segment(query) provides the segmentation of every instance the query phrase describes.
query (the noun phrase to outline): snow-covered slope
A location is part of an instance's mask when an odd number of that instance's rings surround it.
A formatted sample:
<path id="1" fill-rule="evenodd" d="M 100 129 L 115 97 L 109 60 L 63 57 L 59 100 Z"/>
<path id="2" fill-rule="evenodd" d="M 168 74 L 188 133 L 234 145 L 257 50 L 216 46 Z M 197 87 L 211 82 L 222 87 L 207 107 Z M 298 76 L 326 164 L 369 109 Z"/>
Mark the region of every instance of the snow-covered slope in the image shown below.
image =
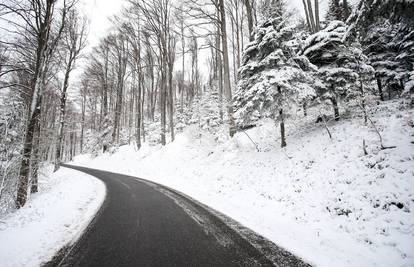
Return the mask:
<path id="1" fill-rule="evenodd" d="M 0 265 L 4 267 L 11 266 L 39 266 L 52 258 L 58 250 L 76 240 L 87 226 L 101 206 L 105 197 L 105 185 L 100 181 L 88 175 L 62 167 L 57 173 L 40 176 L 39 192 L 22 208 L 11 213 L 0 219 Z"/>
<path id="2" fill-rule="evenodd" d="M 291 121 L 287 128 L 287 148 L 279 149 L 278 128 L 270 121 L 263 121 L 260 126 L 247 131 L 248 135 L 258 144 L 259 153 L 245 133 L 239 133 L 232 139 L 217 144 L 215 137 L 193 126 L 188 128 L 171 143 L 162 148 L 145 146 L 138 152 L 131 146 L 123 146 L 113 155 L 106 154 L 93 159 L 83 156 L 77 157 L 77 164 L 129 174 L 155 181 L 179 190 L 204 203 L 226 214 L 317 266 L 414 266 L 414 136 L 413 110 L 408 110 L 396 101 L 371 108 L 372 119 L 381 133 L 385 146 L 397 146 L 392 149 L 380 149 L 379 139 L 371 124 L 365 125 L 361 117 L 349 118 L 329 125 L 333 138 L 329 138 L 323 126 L 315 123 L 313 118 Z M 368 155 L 364 155 L 362 145 L 365 139 Z"/>

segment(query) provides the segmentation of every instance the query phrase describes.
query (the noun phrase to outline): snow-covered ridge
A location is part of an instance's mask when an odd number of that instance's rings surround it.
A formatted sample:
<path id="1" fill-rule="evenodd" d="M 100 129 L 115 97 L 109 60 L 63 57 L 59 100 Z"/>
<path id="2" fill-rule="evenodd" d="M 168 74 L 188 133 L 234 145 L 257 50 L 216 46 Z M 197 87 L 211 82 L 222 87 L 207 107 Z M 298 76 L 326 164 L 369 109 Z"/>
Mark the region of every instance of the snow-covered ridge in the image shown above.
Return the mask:
<path id="1" fill-rule="evenodd" d="M 272 121 L 261 121 L 260 125 L 245 132 L 259 145 L 260 153 L 243 132 L 239 133 L 232 139 L 218 143 L 212 135 L 193 126 L 189 127 L 171 143 L 164 147 L 152 147 L 145 145 L 139 152 L 132 146 L 123 146 L 114 154 L 104 154 L 92 160 L 86 156 L 77 157 L 76 164 L 142 177 L 174 188 L 229 216 L 317 266 L 412 266 L 414 262 L 414 145 L 413 110 L 406 107 L 399 101 L 389 101 L 378 106 L 371 106 L 369 113 L 381 134 L 385 145 L 397 148 L 381 150 L 377 135 L 371 125 L 365 125 L 362 117 L 357 116 L 328 124 L 333 137 L 329 139 L 327 132 L 322 125 L 315 124 L 313 117 L 287 120 L 288 147 L 279 149 L 278 129 Z M 362 145 L 365 139 L 368 155 L 364 155 Z"/>
<path id="2" fill-rule="evenodd" d="M 39 190 L 24 207 L 11 213 L 0 219 L 0 263 L 1 267 L 15 266 L 38 266 L 52 259 L 56 252 L 65 246 L 71 244 L 77 240 L 93 218 L 105 199 L 106 189 L 104 183 L 90 176 L 70 169 L 61 168 L 58 172 L 41 176 L 39 180 L 40 184 Z"/>

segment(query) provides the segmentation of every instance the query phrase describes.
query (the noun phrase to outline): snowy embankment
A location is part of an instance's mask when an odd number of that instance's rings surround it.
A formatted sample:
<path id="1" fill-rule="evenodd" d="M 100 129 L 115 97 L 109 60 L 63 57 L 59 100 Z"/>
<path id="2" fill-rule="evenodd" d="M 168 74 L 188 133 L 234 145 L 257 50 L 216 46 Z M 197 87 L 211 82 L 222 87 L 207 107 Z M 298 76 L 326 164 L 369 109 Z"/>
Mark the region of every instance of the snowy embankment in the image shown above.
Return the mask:
<path id="1" fill-rule="evenodd" d="M 0 219 L 0 265 L 4 267 L 9 266 L 38 266 L 52 259 L 59 250 L 77 240 L 101 206 L 105 197 L 106 188 L 102 182 L 88 175 L 62 167 L 58 172 L 41 176 L 39 180 L 39 192 L 34 195 L 24 207 L 11 213 Z"/>
<path id="2" fill-rule="evenodd" d="M 372 118 L 382 136 L 384 145 L 397 147 L 392 149 L 380 149 L 379 139 L 371 124 L 365 125 L 361 117 L 344 119 L 329 124 L 332 140 L 322 125 L 315 124 L 314 119 L 292 121 L 287 125 L 288 145 L 285 149 L 279 149 L 278 128 L 270 121 L 263 121 L 260 126 L 246 131 L 258 145 L 260 153 L 244 133 L 239 133 L 233 138 L 218 143 L 211 134 L 202 132 L 195 126 L 188 127 L 184 133 L 178 135 L 175 141 L 162 148 L 145 146 L 138 152 L 131 146 L 123 146 L 114 155 L 105 154 L 91 160 L 88 156 L 78 156 L 76 164 L 117 172 L 121 172 L 151 180 L 179 190 L 231 217 L 316 266 L 414 266 L 414 134 L 413 111 L 402 108 L 400 102 L 396 101 L 371 108 Z M 364 155 L 362 144 L 365 138 L 368 155 Z"/>

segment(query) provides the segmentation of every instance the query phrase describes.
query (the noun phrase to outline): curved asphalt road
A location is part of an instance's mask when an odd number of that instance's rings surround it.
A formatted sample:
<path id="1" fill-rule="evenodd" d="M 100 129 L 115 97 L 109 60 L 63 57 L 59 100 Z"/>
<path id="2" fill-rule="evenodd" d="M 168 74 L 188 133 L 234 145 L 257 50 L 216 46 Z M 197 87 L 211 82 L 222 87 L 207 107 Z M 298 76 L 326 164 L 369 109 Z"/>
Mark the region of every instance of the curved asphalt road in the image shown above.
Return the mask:
<path id="1" fill-rule="evenodd" d="M 100 210 L 85 232 L 75 245 L 62 249 L 51 262 L 45 264 L 45 266 L 203 266 L 310 266 L 294 256 L 234 221 L 174 190 L 134 177 L 92 169 L 67 165 L 62 165 L 94 176 L 106 183 L 107 191 L 107 196 Z"/>

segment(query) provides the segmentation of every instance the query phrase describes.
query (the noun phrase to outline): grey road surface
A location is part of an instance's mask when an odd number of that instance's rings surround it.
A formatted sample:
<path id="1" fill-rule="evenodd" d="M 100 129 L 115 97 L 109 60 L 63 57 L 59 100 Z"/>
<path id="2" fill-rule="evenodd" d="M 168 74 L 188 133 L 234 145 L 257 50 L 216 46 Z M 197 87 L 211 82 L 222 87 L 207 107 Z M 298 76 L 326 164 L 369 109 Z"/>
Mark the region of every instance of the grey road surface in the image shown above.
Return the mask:
<path id="1" fill-rule="evenodd" d="M 93 169 L 62 164 L 61 166 L 74 169 L 96 177 L 105 183 L 107 190 L 106 198 L 100 210 L 82 236 L 73 246 L 64 247 L 52 260 L 43 266 L 151 266 L 310 266 L 298 258 L 229 218 L 175 190 L 134 177 Z"/>

